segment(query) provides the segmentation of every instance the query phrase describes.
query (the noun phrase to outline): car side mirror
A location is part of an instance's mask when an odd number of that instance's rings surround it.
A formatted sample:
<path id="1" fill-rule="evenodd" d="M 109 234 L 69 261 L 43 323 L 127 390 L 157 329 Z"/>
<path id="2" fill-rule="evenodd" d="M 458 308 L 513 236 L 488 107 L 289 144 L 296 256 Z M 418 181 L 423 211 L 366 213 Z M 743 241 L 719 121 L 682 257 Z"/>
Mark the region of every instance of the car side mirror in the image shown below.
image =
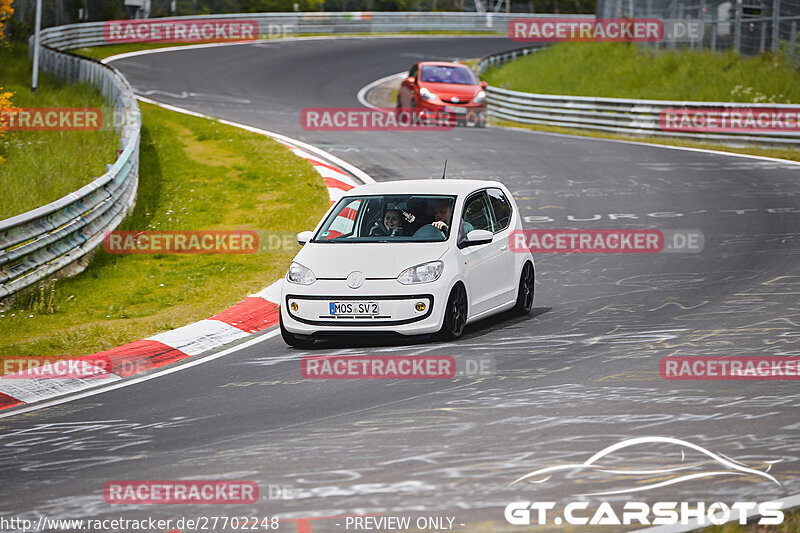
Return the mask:
<path id="1" fill-rule="evenodd" d="M 491 243 L 493 239 L 493 232 L 486 230 L 477 229 L 468 233 L 466 236 L 465 246 L 473 246 Z"/>
<path id="2" fill-rule="evenodd" d="M 409 84 L 414 84 L 416 80 L 415 78 L 416 77 L 410 76 L 406 78 L 406 82 Z"/>
<path id="3" fill-rule="evenodd" d="M 304 231 L 299 233 L 298 233 L 296 237 L 298 242 L 301 246 L 305 244 L 309 241 L 310 241 L 313 236 L 313 232 L 311 231 Z"/>
<path id="4" fill-rule="evenodd" d="M 488 85 L 489 84 L 485 81 L 481 81 L 480 84 L 480 85 L 482 89 L 486 89 Z"/>

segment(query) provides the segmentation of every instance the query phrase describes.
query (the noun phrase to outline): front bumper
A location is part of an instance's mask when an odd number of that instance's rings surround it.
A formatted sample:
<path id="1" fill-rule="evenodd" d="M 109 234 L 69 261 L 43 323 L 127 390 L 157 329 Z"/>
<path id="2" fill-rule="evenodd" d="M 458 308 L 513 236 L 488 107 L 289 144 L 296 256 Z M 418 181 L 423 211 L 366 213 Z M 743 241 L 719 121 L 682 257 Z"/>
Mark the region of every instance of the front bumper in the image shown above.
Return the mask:
<path id="1" fill-rule="evenodd" d="M 487 115 L 485 103 L 479 104 L 470 103 L 465 105 L 449 104 L 445 102 L 436 102 L 422 101 L 418 106 L 420 115 L 425 116 L 428 114 L 435 117 L 439 117 L 445 112 L 450 118 L 451 123 L 458 125 L 470 125 L 485 124 Z"/>
<path id="2" fill-rule="evenodd" d="M 403 335 L 413 335 L 433 333 L 441 329 L 447 295 L 447 286 L 441 279 L 429 284 L 403 286 L 393 280 L 366 280 L 363 286 L 356 290 L 348 289 L 345 280 L 319 280 L 308 287 L 284 283 L 280 309 L 285 329 L 295 334 L 311 336 L 330 334 L 365 332 L 370 333 L 397 333 Z M 380 312 L 375 316 L 357 314 L 338 316 L 331 315 L 330 306 L 331 302 L 377 302 Z"/>

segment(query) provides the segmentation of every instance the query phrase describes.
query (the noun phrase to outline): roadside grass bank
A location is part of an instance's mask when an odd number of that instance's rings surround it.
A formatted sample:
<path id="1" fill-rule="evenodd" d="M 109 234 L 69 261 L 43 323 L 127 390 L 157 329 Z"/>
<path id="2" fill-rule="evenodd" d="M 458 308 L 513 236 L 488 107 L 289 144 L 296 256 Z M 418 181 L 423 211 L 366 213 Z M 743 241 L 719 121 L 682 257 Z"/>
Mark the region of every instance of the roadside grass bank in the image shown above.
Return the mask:
<path id="1" fill-rule="evenodd" d="M 489 125 L 501 127 L 512 127 L 530 130 L 597 138 L 638 142 L 651 144 L 702 149 L 783 159 L 794 161 L 800 161 L 800 150 L 789 148 L 773 148 L 743 147 L 739 148 L 716 144 L 687 141 L 671 138 L 664 138 L 629 136 L 586 130 L 543 125 L 526 124 L 493 117 L 489 117 Z"/>
<path id="2" fill-rule="evenodd" d="M 718 52 L 687 50 L 657 52 L 626 43 L 561 43 L 486 71 L 482 78 L 493 86 L 532 93 L 643 99 L 757 103 L 800 103 L 800 75 L 783 56 L 767 54 L 751 57 L 742 57 L 732 52 Z"/>
<path id="3" fill-rule="evenodd" d="M 283 276 L 296 250 L 240 255 L 112 255 L 100 248 L 86 271 L 77 276 L 63 279 L 20 297 L 11 309 L 0 314 L 0 355 L 83 355 L 103 350 L 210 317 Z M 296 232 L 314 227 L 328 205 L 327 190 L 313 166 L 270 138 L 214 121 L 173 112 L 148 104 L 140 103 L 143 115 L 138 196 L 135 209 L 117 229 L 124 230 L 246 230 Z"/>
<path id="4" fill-rule="evenodd" d="M 783 510 L 785 517 L 783 523 L 779 525 L 759 526 L 756 521 L 745 525 L 741 525 L 737 523 L 729 523 L 718 526 L 713 526 L 698 530 L 697 533 L 797 533 L 800 529 L 800 510 L 794 509 L 789 511 Z"/>
<path id="5" fill-rule="evenodd" d="M 0 206 L 0 221 L 54 201 L 80 188 L 105 173 L 105 164 L 114 162 L 119 140 L 114 130 L 101 131 L 9 131 L 0 140 L 0 154 L 5 160 L 0 166 L 0 183 L 2 187 Z M 40 72 L 38 91 L 34 94 L 30 89 L 32 71 L 26 45 L 11 44 L 0 48 L 0 88 L 13 92 L 12 103 L 18 108 L 61 107 L 94 107 L 105 108 L 107 104 L 97 90 L 87 84 L 70 84 L 62 83 Z"/>

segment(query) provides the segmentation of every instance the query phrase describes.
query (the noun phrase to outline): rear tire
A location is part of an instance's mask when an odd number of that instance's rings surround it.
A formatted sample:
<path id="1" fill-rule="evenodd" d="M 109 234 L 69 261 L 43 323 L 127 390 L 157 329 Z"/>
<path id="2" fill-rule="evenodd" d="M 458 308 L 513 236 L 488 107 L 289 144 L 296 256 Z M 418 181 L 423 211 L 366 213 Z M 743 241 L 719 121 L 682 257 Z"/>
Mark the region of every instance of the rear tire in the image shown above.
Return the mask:
<path id="1" fill-rule="evenodd" d="M 534 298 L 534 270 L 531 262 L 526 262 L 522 270 L 519 283 L 517 300 L 513 312 L 518 315 L 523 316 L 528 315 L 531 311 Z"/>
<path id="2" fill-rule="evenodd" d="M 311 347 L 315 343 L 314 339 L 299 338 L 299 337 L 285 329 L 282 318 L 280 315 L 280 325 L 281 335 L 285 343 L 290 346 L 294 348 L 301 349 L 306 349 Z"/>
<path id="3" fill-rule="evenodd" d="M 457 283 L 452 289 L 445 308 L 444 318 L 442 327 L 438 335 L 441 340 L 455 340 L 461 336 L 465 328 L 467 317 L 467 297 L 466 290 L 462 283 Z"/>

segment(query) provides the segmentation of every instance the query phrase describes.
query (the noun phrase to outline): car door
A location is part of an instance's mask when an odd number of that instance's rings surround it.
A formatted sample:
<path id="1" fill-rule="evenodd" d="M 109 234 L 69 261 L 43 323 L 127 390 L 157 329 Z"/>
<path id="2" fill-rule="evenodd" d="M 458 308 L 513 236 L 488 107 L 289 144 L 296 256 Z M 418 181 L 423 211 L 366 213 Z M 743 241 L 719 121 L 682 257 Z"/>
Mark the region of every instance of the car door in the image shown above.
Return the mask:
<path id="1" fill-rule="evenodd" d="M 501 248 L 508 245 L 507 241 L 499 241 L 495 238 L 491 243 L 472 246 L 466 246 L 466 233 L 473 229 L 494 230 L 490 205 L 485 191 L 480 191 L 469 196 L 465 201 L 459 223 L 458 247 L 464 267 L 469 303 L 469 318 L 482 314 L 503 303 L 505 282 L 504 277 L 504 254 Z"/>
<path id="2" fill-rule="evenodd" d="M 504 283 L 502 288 L 505 295 L 503 299 L 506 303 L 511 299 L 516 299 L 518 280 L 515 253 L 509 249 L 508 244 L 513 228 L 514 213 L 510 201 L 506 198 L 506 194 L 500 188 L 489 188 L 486 192 L 492 210 L 495 241 L 505 243 L 500 248 L 503 258 L 502 265 L 503 279 Z"/>
<path id="3" fill-rule="evenodd" d="M 411 107 L 411 100 L 414 98 L 418 73 L 418 64 L 414 64 L 409 71 L 407 77 L 403 80 L 398 94 L 398 98 L 401 107 Z M 409 77 L 413 77 L 415 81 L 412 85 L 408 80 Z"/>

